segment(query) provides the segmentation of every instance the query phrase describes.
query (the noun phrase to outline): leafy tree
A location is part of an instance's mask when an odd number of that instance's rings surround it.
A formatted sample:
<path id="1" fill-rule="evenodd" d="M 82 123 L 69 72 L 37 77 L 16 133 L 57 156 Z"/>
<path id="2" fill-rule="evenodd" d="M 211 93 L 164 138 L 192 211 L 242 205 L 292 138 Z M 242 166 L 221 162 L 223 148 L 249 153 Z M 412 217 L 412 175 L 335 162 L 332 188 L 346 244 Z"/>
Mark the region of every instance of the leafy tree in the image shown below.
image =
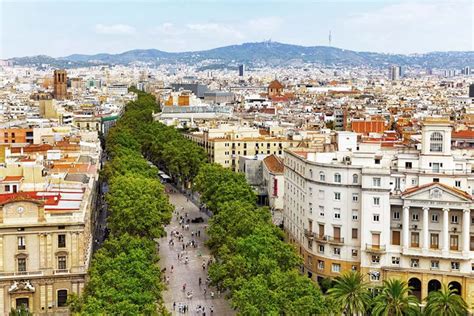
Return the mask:
<path id="1" fill-rule="evenodd" d="M 448 316 L 467 315 L 468 311 L 468 307 L 466 303 L 460 295 L 458 295 L 456 290 L 447 286 L 446 284 L 443 284 L 441 289 L 437 291 L 433 291 L 429 293 L 426 299 L 426 306 L 424 310 L 424 315 L 429 316 Z"/>
<path id="2" fill-rule="evenodd" d="M 83 300 L 82 313 L 89 315 L 109 314 L 114 315 L 155 315 L 157 307 L 156 303 L 159 298 L 162 286 L 159 282 L 160 270 L 158 266 L 154 243 L 146 239 L 125 235 L 107 240 L 103 247 L 94 256 L 89 272 L 89 280 L 86 286 Z"/>
<path id="3" fill-rule="evenodd" d="M 420 315 L 419 303 L 416 297 L 410 294 L 410 288 L 406 282 L 398 279 L 383 280 L 383 286 L 380 293 L 376 297 L 373 303 L 372 315 L 378 316 L 379 315 L 391 315 L 395 316 L 410 315 Z"/>
<path id="4" fill-rule="evenodd" d="M 110 210 L 110 226 L 112 234 L 119 236 L 126 233 L 137 236 L 149 238 L 157 238 L 163 236 L 164 232 L 163 225 L 169 223 L 173 209 L 166 196 L 163 192 L 163 187 L 158 180 L 140 177 L 115 176 L 110 183 L 109 191 L 106 197 Z"/>
<path id="5" fill-rule="evenodd" d="M 328 290 L 328 294 L 336 303 L 342 312 L 347 315 L 361 314 L 365 314 L 370 304 L 370 295 L 368 289 L 368 284 L 364 279 L 364 275 L 359 272 L 349 271 L 335 278 L 333 287 Z"/>
<path id="6" fill-rule="evenodd" d="M 30 313 L 26 307 L 27 306 L 21 305 L 20 307 L 16 308 L 16 309 L 12 307 L 10 312 L 9 315 L 10 316 L 29 316 L 33 315 L 31 312 Z"/>

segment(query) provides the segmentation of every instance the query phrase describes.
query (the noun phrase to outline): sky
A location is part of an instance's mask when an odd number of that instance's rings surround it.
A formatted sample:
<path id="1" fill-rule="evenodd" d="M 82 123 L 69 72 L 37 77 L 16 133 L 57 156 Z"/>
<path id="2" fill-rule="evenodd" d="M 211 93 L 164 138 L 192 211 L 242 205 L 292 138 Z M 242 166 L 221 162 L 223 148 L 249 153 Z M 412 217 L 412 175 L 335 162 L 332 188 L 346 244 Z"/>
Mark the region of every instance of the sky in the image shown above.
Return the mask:
<path id="1" fill-rule="evenodd" d="M 73 54 L 118 53 L 128 50 L 154 48 L 170 52 L 204 50 L 228 45 L 268 40 L 308 46 L 329 45 L 329 31 L 332 35 L 331 46 L 352 50 L 391 53 L 422 53 L 434 51 L 474 51 L 474 0 L 446 0 L 442 1 L 420 0 L 369 0 L 365 1 L 347 0 L 325 0 L 315 1 L 305 0 L 141 0 L 133 1 L 87 0 L 78 1 L 64 0 L 0 0 L 0 59 L 41 54 L 57 57 Z"/>

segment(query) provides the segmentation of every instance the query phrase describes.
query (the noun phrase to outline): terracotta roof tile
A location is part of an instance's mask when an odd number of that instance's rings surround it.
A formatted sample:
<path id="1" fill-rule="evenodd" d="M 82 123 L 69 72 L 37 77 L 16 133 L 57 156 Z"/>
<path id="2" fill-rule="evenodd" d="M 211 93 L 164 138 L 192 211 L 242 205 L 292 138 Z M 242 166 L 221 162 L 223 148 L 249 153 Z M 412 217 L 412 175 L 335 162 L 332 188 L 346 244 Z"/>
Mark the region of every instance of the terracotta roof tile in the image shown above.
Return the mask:
<path id="1" fill-rule="evenodd" d="M 263 159 L 263 161 L 266 166 L 271 172 L 276 173 L 283 173 L 284 169 L 284 165 L 280 158 L 279 158 L 275 155 L 272 154 Z"/>

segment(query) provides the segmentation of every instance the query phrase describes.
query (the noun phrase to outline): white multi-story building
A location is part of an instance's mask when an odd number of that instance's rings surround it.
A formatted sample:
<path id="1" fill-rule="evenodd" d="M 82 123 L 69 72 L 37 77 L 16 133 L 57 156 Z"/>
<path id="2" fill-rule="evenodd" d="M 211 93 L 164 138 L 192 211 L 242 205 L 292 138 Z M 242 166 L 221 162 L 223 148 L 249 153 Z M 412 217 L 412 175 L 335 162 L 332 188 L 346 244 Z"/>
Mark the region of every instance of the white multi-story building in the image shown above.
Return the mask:
<path id="1" fill-rule="evenodd" d="M 338 135 L 338 151 L 320 152 L 285 150 L 285 175 L 284 226 L 291 241 L 297 244 L 304 259 L 304 268 L 308 276 L 316 280 L 335 276 L 347 269 L 361 270 L 375 286 L 385 279 L 393 277 L 406 279 L 413 288 L 413 293 L 420 298 L 425 298 L 429 291 L 439 289 L 442 282 L 454 286 L 472 307 L 474 300 L 474 211 L 473 195 L 474 189 L 474 150 L 451 148 L 452 123 L 443 119 L 430 119 L 423 123 L 421 141 L 411 146 L 397 147 L 384 147 L 379 144 L 357 143 L 355 136 L 344 132 Z"/>

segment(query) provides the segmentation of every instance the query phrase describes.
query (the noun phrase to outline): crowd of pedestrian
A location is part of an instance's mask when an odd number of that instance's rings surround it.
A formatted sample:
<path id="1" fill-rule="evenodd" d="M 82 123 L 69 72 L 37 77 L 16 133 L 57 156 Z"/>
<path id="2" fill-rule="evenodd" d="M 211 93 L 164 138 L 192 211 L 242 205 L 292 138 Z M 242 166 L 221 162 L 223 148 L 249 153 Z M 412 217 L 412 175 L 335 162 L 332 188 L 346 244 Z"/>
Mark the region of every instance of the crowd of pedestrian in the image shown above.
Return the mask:
<path id="1" fill-rule="evenodd" d="M 174 211 L 173 219 L 178 225 L 169 233 L 168 246 L 176 252 L 177 259 L 179 264 L 188 265 L 190 261 L 200 257 L 202 262 L 201 264 L 202 270 L 207 276 L 207 270 L 212 263 L 212 258 L 202 258 L 201 246 L 205 243 L 200 239 L 202 227 L 197 225 L 190 218 L 184 207 L 182 207 Z M 201 295 L 206 300 L 211 300 L 216 297 L 216 293 L 210 286 L 210 279 L 206 276 L 204 280 L 201 276 L 197 278 L 198 287 L 193 288 L 194 282 L 184 282 L 181 287 L 183 302 L 173 302 L 173 311 L 184 314 L 190 313 L 194 315 L 205 316 L 214 315 L 214 305 L 205 306 L 202 304 L 195 305 L 191 304 L 194 295 Z M 170 265 L 168 272 L 165 267 L 162 272 L 164 282 L 169 286 L 174 270 L 174 265 Z M 220 297 L 220 292 L 217 290 L 217 296 Z M 187 199 L 186 204 L 190 202 Z M 204 225 L 204 230 L 207 228 Z"/>

